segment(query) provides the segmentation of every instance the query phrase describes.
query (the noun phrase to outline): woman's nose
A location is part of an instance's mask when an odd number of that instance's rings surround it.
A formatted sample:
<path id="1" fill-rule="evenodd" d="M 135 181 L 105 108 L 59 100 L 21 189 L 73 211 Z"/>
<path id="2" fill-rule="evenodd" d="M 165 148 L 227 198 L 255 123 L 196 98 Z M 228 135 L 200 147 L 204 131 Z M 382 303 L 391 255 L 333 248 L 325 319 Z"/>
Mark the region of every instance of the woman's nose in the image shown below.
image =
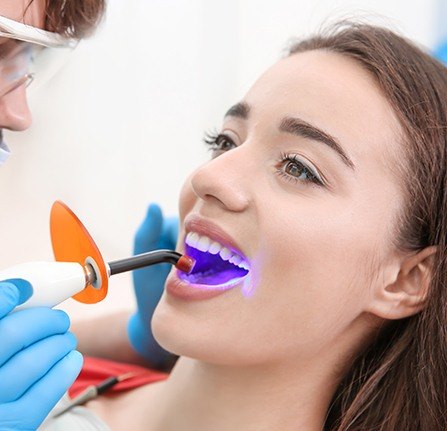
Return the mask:
<path id="1" fill-rule="evenodd" d="M 191 183 L 194 193 L 201 199 L 210 203 L 215 203 L 229 211 L 239 212 L 243 211 L 248 207 L 250 202 L 246 179 L 249 174 L 244 168 L 239 155 L 235 154 L 240 149 L 235 149 L 221 155 L 200 167 L 194 173 L 191 178 Z"/>
<path id="2" fill-rule="evenodd" d="M 15 131 L 22 131 L 27 129 L 31 125 L 32 119 L 27 100 L 26 90 L 26 86 L 24 84 L 10 92 L 0 98 L 0 128 L 3 128 Z"/>

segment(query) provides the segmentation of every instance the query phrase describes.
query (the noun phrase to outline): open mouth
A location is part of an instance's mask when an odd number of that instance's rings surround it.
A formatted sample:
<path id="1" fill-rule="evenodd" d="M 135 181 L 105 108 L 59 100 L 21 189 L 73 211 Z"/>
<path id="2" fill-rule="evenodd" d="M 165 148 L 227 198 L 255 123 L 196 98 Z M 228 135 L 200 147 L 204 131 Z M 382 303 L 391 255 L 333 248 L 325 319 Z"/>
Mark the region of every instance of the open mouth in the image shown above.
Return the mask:
<path id="1" fill-rule="evenodd" d="M 233 284 L 246 276 L 249 272 L 249 266 L 247 261 L 238 253 L 230 250 L 221 244 L 203 235 L 200 235 L 194 232 L 190 232 L 186 237 L 185 242 L 185 253 L 196 260 L 196 264 L 190 274 L 180 273 L 179 277 L 183 280 L 193 284 L 198 284 L 212 286 L 228 286 Z"/>

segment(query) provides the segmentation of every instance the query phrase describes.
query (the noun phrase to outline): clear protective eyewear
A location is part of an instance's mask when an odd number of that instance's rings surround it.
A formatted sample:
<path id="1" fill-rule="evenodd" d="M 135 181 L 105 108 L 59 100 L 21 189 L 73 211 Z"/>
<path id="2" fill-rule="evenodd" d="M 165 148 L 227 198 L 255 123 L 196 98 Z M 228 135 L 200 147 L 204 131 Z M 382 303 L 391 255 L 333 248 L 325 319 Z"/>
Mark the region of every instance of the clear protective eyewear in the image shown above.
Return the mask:
<path id="1" fill-rule="evenodd" d="M 0 98 L 20 87 L 34 82 L 33 87 L 36 88 L 49 79 L 56 73 L 76 46 L 79 41 L 72 39 L 66 38 L 58 34 L 50 32 L 34 27 L 0 16 Z"/>

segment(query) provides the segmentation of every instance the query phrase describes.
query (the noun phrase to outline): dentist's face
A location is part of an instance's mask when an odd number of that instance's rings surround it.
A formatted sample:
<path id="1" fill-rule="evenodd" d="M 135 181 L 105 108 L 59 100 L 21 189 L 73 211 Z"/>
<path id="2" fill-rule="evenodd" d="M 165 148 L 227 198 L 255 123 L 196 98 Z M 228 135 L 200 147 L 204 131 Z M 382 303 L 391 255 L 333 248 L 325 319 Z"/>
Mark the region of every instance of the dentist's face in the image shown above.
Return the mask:
<path id="1" fill-rule="evenodd" d="M 0 129 L 7 129 L 15 131 L 21 131 L 27 129 L 30 125 L 32 120 L 27 101 L 25 85 L 22 85 L 0 98 Z M 36 27 L 43 28 L 45 15 L 45 0 L 34 0 L 31 4 L 29 0 L 2 0 L 0 3 L 0 15 L 4 17 Z M 0 37 L 0 54 L 8 54 L 15 49 L 10 39 Z M 0 68 L 0 74 L 2 73 Z"/>
<path id="2" fill-rule="evenodd" d="M 153 318 L 153 331 L 161 345 L 172 352 L 216 363 L 241 364 L 313 360 L 319 355 L 336 352 L 338 348 L 370 330 L 366 313 L 374 283 L 381 283 L 381 272 L 395 251 L 392 245 L 396 216 L 402 205 L 402 197 L 392 167 L 398 150 L 399 124 L 388 103 L 369 74 L 353 60 L 334 53 L 312 51 L 293 55 L 280 61 L 261 76 L 238 105 L 229 110 L 214 144 L 214 157 L 192 174 L 185 184 L 180 199 L 181 230 L 178 249 L 198 258 L 198 265 L 194 275 L 180 277 L 174 269 L 168 279 L 165 292 Z M 229 259 L 236 263 L 222 262 Z"/>

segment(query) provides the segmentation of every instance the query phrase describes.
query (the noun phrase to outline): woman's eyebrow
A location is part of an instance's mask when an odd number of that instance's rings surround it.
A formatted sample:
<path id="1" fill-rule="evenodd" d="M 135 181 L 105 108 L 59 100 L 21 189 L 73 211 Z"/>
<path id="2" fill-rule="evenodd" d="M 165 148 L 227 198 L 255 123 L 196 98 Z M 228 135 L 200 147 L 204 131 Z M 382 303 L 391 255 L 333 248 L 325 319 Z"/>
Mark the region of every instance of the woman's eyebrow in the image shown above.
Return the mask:
<path id="1" fill-rule="evenodd" d="M 244 120 L 248 118 L 250 111 L 250 106 L 245 102 L 239 102 L 231 107 L 226 113 L 224 117 L 228 117 L 229 116 L 239 118 Z"/>
<path id="2" fill-rule="evenodd" d="M 280 123 L 279 130 L 283 132 L 293 134 L 302 137 L 311 139 L 322 143 L 328 146 L 332 149 L 336 151 L 341 158 L 344 164 L 353 170 L 355 169 L 355 165 L 339 143 L 337 139 L 332 136 L 328 133 L 313 125 L 299 118 L 293 117 L 284 117 Z M 250 112 L 250 105 L 245 102 L 239 102 L 231 107 L 226 113 L 224 117 L 232 117 L 239 118 L 244 120 L 248 119 Z"/>
<path id="3" fill-rule="evenodd" d="M 345 165 L 354 170 L 355 166 L 352 161 L 339 143 L 338 140 L 326 132 L 311 124 L 299 118 L 291 117 L 282 118 L 279 128 L 280 131 L 321 142 L 337 152 Z"/>

